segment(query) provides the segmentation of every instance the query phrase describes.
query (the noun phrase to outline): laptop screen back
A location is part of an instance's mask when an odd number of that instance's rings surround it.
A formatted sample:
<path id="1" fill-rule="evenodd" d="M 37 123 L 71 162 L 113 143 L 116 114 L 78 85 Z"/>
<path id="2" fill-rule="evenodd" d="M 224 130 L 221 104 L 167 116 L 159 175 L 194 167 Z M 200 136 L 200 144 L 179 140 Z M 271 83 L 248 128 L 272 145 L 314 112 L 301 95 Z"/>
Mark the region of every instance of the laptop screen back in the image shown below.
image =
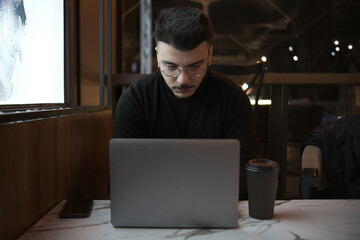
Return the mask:
<path id="1" fill-rule="evenodd" d="M 235 227 L 237 223 L 237 218 L 239 182 L 239 173 L 240 145 L 239 140 L 221 139 L 113 139 L 110 142 L 110 158 L 111 220 L 113 225 L 117 227 L 159 227 L 216 228 Z"/>

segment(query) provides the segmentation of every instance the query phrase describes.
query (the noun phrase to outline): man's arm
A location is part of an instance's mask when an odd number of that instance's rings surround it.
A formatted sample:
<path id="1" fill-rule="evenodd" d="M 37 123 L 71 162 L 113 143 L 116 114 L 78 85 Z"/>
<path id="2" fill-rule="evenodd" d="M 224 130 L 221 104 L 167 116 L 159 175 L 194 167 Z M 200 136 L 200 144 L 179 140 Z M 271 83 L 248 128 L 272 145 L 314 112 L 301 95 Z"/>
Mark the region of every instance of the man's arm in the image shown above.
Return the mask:
<path id="1" fill-rule="evenodd" d="M 255 146 L 254 123 L 252 107 L 248 98 L 246 94 L 242 92 L 237 99 L 231 100 L 232 106 L 229 112 L 229 116 L 227 122 L 225 132 L 225 138 L 234 138 L 240 140 L 241 152 L 241 158 L 242 162 L 246 162 L 251 159 L 256 157 L 255 150 Z"/>
<path id="2" fill-rule="evenodd" d="M 256 158 L 255 149 L 254 125 L 253 118 L 253 113 L 251 105 L 246 93 L 242 93 L 238 96 L 231 100 L 232 106 L 229 113 L 225 134 L 225 138 L 234 138 L 240 140 L 240 184 L 239 199 L 242 200 L 247 199 L 247 175 L 246 166 L 247 162 L 251 159 Z"/>
<path id="3" fill-rule="evenodd" d="M 119 100 L 117 104 L 115 116 L 114 137 L 119 138 L 141 138 L 145 137 L 144 128 L 144 122 L 143 115 L 141 111 L 141 107 L 139 99 L 136 99 L 133 89 L 129 88 L 122 95 Z"/>

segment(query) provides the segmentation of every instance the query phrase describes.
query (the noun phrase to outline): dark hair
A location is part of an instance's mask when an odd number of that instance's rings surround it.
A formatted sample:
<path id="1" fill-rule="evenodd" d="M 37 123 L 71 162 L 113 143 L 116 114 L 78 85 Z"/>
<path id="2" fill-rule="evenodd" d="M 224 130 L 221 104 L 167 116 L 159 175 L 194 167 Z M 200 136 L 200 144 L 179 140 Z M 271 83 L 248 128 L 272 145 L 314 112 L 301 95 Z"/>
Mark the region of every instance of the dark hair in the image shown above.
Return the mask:
<path id="1" fill-rule="evenodd" d="M 154 34 L 156 42 L 160 41 L 168 44 L 179 50 L 186 51 L 191 50 L 197 47 L 201 42 L 206 41 L 210 41 L 214 35 L 214 33 L 211 22 L 208 16 L 200 10 L 195 8 L 185 7 L 179 7 L 175 8 L 166 8 L 162 10 L 159 17 L 155 22 L 155 30 Z"/>

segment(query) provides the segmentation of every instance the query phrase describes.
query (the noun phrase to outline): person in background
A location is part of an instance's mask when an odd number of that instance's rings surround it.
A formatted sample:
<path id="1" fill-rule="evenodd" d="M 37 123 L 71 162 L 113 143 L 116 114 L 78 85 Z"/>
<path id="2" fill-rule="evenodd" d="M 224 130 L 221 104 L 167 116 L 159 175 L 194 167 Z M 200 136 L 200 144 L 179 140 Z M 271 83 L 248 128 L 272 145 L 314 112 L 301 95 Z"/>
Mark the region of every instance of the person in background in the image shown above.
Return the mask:
<path id="1" fill-rule="evenodd" d="M 209 70 L 212 58 L 213 50 L 211 43 L 214 33 L 210 19 L 200 10 L 194 8 L 179 7 L 162 9 L 159 17 L 155 22 L 155 30 L 154 34 L 156 42 L 155 48 L 158 66 L 157 71 L 130 85 L 120 98 L 116 107 L 114 137 L 119 138 L 192 138 L 239 139 L 241 148 L 240 158 L 240 190 L 239 199 L 247 199 L 246 164 L 249 159 L 254 158 L 254 144 L 252 108 L 248 97 L 239 86 L 222 74 Z"/>

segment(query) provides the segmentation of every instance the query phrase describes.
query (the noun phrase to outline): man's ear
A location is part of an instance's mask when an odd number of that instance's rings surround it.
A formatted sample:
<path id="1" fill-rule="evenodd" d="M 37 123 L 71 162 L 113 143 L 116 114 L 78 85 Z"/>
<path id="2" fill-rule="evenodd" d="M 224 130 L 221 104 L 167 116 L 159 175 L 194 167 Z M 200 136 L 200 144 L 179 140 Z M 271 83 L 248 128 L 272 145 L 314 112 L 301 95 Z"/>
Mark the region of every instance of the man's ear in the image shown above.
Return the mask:
<path id="1" fill-rule="evenodd" d="M 213 47 L 212 44 L 209 48 L 208 53 L 208 62 L 210 66 L 212 58 L 213 51 Z"/>
<path id="2" fill-rule="evenodd" d="M 158 47 L 155 47 L 156 55 L 157 65 L 159 68 L 159 64 L 158 53 Z"/>

